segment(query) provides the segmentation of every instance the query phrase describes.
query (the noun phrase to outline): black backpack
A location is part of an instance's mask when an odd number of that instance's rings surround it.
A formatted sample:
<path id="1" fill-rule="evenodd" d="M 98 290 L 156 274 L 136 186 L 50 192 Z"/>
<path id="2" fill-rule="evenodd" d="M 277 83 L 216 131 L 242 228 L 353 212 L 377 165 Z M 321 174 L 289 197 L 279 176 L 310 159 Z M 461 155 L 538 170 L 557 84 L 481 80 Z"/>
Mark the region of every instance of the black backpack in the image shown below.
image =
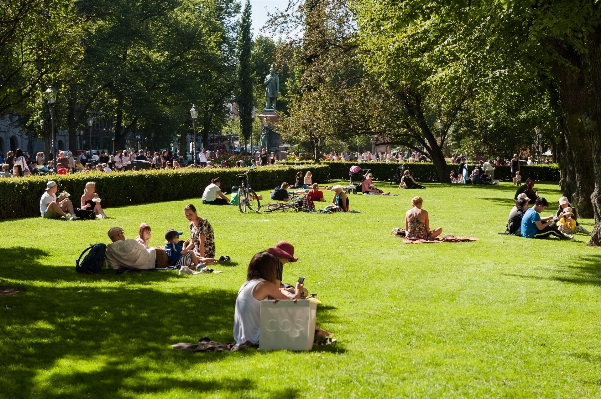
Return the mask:
<path id="1" fill-rule="evenodd" d="M 76 271 L 80 273 L 94 274 L 100 272 L 105 259 L 106 245 L 101 243 L 97 244 L 91 245 L 81 253 L 76 263 Z M 80 263 L 81 258 L 85 255 L 85 256 L 82 262 Z M 89 251 L 89 252 L 86 256 L 85 254 Z"/>

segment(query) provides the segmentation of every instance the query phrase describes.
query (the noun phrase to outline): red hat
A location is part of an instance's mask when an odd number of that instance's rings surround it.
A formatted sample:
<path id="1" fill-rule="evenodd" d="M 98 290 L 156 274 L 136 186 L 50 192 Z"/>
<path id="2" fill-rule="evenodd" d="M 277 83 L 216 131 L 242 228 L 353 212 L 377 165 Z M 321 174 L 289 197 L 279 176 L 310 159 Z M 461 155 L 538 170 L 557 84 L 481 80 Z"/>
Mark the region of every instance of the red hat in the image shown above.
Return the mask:
<path id="1" fill-rule="evenodd" d="M 299 259 L 294 257 L 294 249 L 293 245 L 285 241 L 281 241 L 275 245 L 277 246 L 267 249 L 266 251 L 271 254 L 277 257 L 284 258 L 288 258 L 291 262 L 295 262 Z"/>

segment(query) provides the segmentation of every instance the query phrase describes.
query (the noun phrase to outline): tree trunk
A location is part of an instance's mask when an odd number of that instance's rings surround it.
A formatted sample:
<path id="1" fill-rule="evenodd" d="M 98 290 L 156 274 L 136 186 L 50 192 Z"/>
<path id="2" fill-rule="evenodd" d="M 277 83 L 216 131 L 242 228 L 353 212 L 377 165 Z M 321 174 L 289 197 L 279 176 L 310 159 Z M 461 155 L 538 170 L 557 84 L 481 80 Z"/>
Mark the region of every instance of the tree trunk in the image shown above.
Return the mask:
<path id="1" fill-rule="evenodd" d="M 556 61 L 552 62 L 552 71 L 559 89 L 559 104 L 561 109 L 563 126 L 566 148 L 564 162 L 560 162 L 560 167 L 562 171 L 561 186 L 563 194 L 569 198 L 578 215 L 582 217 L 593 217 L 593 207 L 590 199 L 594 188 L 594 176 L 590 125 L 583 123 L 588 117 L 588 105 L 587 100 L 588 96 L 585 78 L 585 56 L 576 53 L 575 49 L 569 48 L 560 43 L 554 43 L 553 47 L 570 65 Z"/>
<path id="2" fill-rule="evenodd" d="M 124 103 L 122 95 L 118 94 L 117 97 L 116 121 L 115 126 L 115 133 L 114 144 L 115 150 L 119 150 L 123 149 L 124 143 L 123 143 L 125 135 L 125 132 L 123 128 L 123 105 Z"/>
<path id="3" fill-rule="evenodd" d="M 77 125 L 76 114 L 77 98 L 74 87 L 70 87 L 69 94 L 68 107 L 67 122 L 69 138 L 69 150 L 75 158 L 77 155 Z"/>
<path id="4" fill-rule="evenodd" d="M 590 198 L 593 206 L 595 223 L 591 238 L 588 244 L 590 246 L 601 246 L 601 27 L 597 26 L 596 30 L 589 36 L 589 67 L 588 72 L 590 92 L 588 97 L 592 120 L 588 121 L 591 127 L 591 138 L 595 188 Z"/>

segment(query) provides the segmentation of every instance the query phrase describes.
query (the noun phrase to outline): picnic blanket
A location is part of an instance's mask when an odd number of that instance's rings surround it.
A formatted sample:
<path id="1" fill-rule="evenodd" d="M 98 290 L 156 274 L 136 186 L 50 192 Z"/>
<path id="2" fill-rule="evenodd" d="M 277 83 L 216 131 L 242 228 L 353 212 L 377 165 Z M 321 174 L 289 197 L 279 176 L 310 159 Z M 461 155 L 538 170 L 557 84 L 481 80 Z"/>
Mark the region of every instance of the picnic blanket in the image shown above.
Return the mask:
<path id="1" fill-rule="evenodd" d="M 172 347 L 179 350 L 193 352 L 214 352 L 233 351 L 237 351 L 242 349 L 253 348 L 258 348 L 258 346 L 249 341 L 237 346 L 235 342 L 228 343 L 224 343 L 213 341 L 208 337 L 204 337 L 200 338 L 198 343 L 181 343 L 173 344 Z"/>
<path id="2" fill-rule="evenodd" d="M 394 227 L 390 234 L 403 238 L 403 243 L 410 244 L 432 243 L 453 242 L 468 242 L 477 241 L 480 239 L 478 237 L 458 236 L 448 235 L 428 240 L 424 239 L 406 237 L 406 232 L 404 228 Z"/>

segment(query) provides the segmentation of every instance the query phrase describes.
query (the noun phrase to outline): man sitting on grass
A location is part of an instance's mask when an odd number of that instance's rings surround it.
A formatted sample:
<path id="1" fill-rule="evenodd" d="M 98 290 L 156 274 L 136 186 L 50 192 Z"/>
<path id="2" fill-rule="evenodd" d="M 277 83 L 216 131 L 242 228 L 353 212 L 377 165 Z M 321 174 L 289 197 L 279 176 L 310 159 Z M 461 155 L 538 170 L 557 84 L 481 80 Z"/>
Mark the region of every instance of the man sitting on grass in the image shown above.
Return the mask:
<path id="1" fill-rule="evenodd" d="M 552 225 L 554 217 L 553 215 L 541 219 L 539 213 L 545 210 L 548 206 L 547 200 L 543 197 L 538 197 L 535 201 L 535 205 L 526 211 L 522 219 L 521 226 L 521 232 L 523 237 L 528 238 L 546 238 L 553 236 L 563 239 L 571 239 L 574 237 L 561 233 L 558 229 L 557 225 Z"/>
<path id="2" fill-rule="evenodd" d="M 112 242 L 111 244 L 107 245 L 106 254 L 106 259 L 110 267 L 117 270 L 125 267 L 137 269 L 151 269 L 155 268 L 156 253 L 156 249 L 152 247 L 147 248 L 142 244 L 134 239 L 125 239 L 123 229 L 119 227 L 113 227 L 108 231 L 108 235 Z"/>
<path id="3" fill-rule="evenodd" d="M 272 200 L 283 201 L 288 201 L 289 199 L 289 195 L 287 191 L 287 190 L 289 186 L 287 182 L 283 182 L 280 187 L 276 187 L 272 193 L 271 194 L 271 198 Z"/>
<path id="4" fill-rule="evenodd" d="M 67 217 L 66 210 L 71 214 L 70 220 L 77 219 L 73 206 L 68 196 L 61 194 L 57 200 L 56 193 L 58 189 L 56 181 L 47 181 L 47 188 L 40 200 L 40 213 L 43 218 L 56 219 L 65 218 Z"/>

